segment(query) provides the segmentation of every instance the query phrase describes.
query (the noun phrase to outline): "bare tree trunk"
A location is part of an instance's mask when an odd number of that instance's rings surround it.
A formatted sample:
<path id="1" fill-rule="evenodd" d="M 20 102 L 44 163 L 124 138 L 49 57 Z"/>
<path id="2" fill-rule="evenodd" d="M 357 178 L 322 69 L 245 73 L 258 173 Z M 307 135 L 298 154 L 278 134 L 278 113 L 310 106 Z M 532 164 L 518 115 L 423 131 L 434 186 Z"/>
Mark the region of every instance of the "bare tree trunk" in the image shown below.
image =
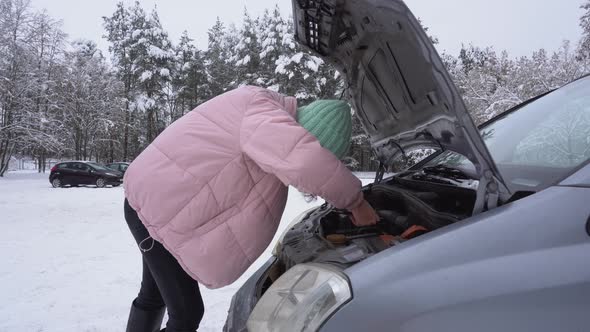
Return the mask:
<path id="1" fill-rule="evenodd" d="M 45 169 L 43 157 L 43 152 L 42 150 L 39 154 L 38 159 L 38 173 L 41 173 L 45 171 Z"/>
<path id="2" fill-rule="evenodd" d="M 154 110 L 150 108 L 147 112 L 147 142 L 148 144 L 152 142 L 154 138 L 155 127 L 154 122 L 155 122 L 154 115 Z"/>
<path id="3" fill-rule="evenodd" d="M 128 159 L 128 154 L 129 136 L 130 116 L 129 103 L 130 102 L 126 101 L 125 115 L 124 128 L 124 134 L 123 155 L 123 161 L 127 161 Z"/>
<path id="4" fill-rule="evenodd" d="M 0 177 L 3 177 L 5 173 L 8 169 L 10 161 L 11 158 L 14 150 L 14 146 L 15 145 L 10 142 L 10 134 L 9 137 L 0 143 Z"/>
<path id="5" fill-rule="evenodd" d="M 111 138 L 109 142 L 109 162 L 114 162 L 114 147 L 113 138 L 111 134 Z"/>
<path id="6" fill-rule="evenodd" d="M 89 160 L 87 159 L 92 156 L 88 154 L 88 134 L 86 131 L 83 136 L 82 143 L 83 160 Z"/>

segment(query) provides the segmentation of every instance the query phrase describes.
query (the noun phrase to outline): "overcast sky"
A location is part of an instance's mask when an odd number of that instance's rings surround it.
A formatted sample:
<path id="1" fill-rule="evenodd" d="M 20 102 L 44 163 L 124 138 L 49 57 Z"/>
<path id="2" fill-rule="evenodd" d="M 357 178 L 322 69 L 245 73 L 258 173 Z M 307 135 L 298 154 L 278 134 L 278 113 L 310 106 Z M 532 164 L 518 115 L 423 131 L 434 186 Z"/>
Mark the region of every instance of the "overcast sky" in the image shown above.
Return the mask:
<path id="1" fill-rule="evenodd" d="M 513 55 L 517 56 L 530 54 L 532 50 L 543 48 L 550 50 L 557 49 L 565 38 L 577 42 L 582 32 L 578 25 L 578 19 L 583 13 L 579 6 L 583 0 L 447 0 L 407 0 L 406 2 L 416 16 L 420 17 L 440 41 L 439 49 L 456 55 L 462 44 L 472 43 L 478 46 L 493 46 L 497 50 L 507 50 Z M 233 22 L 237 24 L 241 22 L 244 5 L 254 17 L 265 9 L 278 4 L 286 17 L 292 9 L 290 0 L 161 0 L 140 0 L 148 12 L 156 5 L 163 25 L 175 42 L 183 31 L 187 29 L 199 48 L 205 48 L 207 41 L 207 29 L 212 26 L 217 16 L 227 23 Z M 51 16 L 63 20 L 64 29 L 72 39 L 83 38 L 96 40 L 105 51 L 109 45 L 100 37 L 104 34 L 101 17 L 111 15 L 118 0 L 32 0 L 33 6 L 38 9 L 46 8 Z"/>

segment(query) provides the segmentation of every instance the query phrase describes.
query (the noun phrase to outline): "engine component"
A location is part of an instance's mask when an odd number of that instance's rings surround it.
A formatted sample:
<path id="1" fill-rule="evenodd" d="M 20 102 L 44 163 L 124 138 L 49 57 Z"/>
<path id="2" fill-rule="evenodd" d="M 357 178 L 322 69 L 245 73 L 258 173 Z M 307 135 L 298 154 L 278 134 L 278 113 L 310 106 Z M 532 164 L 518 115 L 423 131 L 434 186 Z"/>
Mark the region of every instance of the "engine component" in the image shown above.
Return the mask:
<path id="1" fill-rule="evenodd" d="M 286 270 L 297 264 L 311 262 L 332 264 L 344 268 L 390 247 L 465 218 L 472 209 L 474 197 L 474 192 L 462 188 L 445 191 L 439 188 L 427 187 L 420 183 L 406 181 L 403 185 L 399 183 L 388 183 L 369 186 L 364 192 L 365 198 L 379 214 L 380 220 L 376 225 L 360 227 L 354 225 L 349 211 L 333 208 L 326 204 L 310 213 L 300 222 L 295 224 L 284 236 L 276 254 Z"/>
<path id="2" fill-rule="evenodd" d="M 335 245 L 342 245 L 347 243 L 348 241 L 348 240 L 346 236 L 342 234 L 328 234 L 326 238 L 328 241 Z"/>

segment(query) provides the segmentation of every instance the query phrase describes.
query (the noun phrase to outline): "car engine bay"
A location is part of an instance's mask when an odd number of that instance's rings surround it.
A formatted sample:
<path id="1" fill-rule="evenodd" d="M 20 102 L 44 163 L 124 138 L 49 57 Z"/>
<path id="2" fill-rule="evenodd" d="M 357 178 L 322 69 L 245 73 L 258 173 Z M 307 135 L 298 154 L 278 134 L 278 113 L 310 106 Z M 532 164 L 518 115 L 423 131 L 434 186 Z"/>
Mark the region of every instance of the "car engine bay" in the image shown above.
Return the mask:
<path id="1" fill-rule="evenodd" d="M 477 196 L 470 179 L 459 179 L 465 186 L 457 186 L 441 182 L 437 183 L 421 181 L 427 175 L 419 172 L 413 172 L 406 174 L 401 174 L 382 183 L 369 185 L 364 190 L 365 199 L 373 206 L 382 219 L 376 226 L 358 227 L 353 224 L 350 212 L 325 205 L 308 213 L 302 221 L 292 226 L 285 234 L 281 244 L 275 250 L 280 266 L 280 270 L 284 271 L 297 264 L 310 262 L 331 264 L 344 269 L 392 246 L 412 239 L 428 232 L 454 223 L 470 216 Z"/>

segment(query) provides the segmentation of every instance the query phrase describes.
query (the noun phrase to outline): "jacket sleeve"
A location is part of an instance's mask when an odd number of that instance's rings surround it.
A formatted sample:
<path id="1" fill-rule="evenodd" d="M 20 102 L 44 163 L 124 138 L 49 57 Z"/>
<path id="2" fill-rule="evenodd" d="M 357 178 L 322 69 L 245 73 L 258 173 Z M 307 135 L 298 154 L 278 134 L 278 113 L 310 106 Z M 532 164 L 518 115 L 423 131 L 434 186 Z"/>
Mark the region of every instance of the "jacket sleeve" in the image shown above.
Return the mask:
<path id="1" fill-rule="evenodd" d="M 296 121 L 279 103 L 263 94 L 256 95 L 247 108 L 241 128 L 240 144 L 243 152 L 261 167 L 262 171 L 276 175 L 285 185 L 292 185 L 301 191 L 321 197 L 336 207 L 349 210 L 359 206 L 363 199 L 360 180 L 351 173 L 329 150 L 323 148 L 315 137 L 300 125 Z"/>

